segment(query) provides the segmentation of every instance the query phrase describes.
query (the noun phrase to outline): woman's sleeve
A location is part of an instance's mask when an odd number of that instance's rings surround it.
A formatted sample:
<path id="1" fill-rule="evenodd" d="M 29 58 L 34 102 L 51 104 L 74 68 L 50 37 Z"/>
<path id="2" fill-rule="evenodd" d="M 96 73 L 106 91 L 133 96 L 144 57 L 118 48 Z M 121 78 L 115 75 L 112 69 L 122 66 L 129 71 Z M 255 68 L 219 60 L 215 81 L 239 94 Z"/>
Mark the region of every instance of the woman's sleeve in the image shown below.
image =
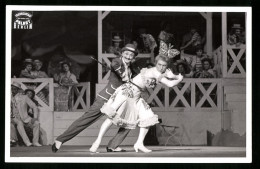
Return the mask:
<path id="1" fill-rule="evenodd" d="M 177 76 L 173 74 L 171 70 L 168 68 L 165 73 L 165 77 L 172 79 L 178 78 L 177 77 Z"/>
<path id="2" fill-rule="evenodd" d="M 162 83 L 169 87 L 174 87 L 175 86 L 182 81 L 183 77 L 182 75 L 178 75 L 177 77 L 176 75 L 177 79 L 175 80 L 170 80 L 164 77 L 161 78 L 160 81 Z"/>
<path id="3" fill-rule="evenodd" d="M 78 84 L 78 82 L 75 75 L 73 74 L 71 74 L 71 79 L 73 83 L 74 84 Z"/>
<path id="4" fill-rule="evenodd" d="M 28 72 L 24 70 L 22 70 L 19 77 L 22 78 L 33 78 L 33 76 Z"/>

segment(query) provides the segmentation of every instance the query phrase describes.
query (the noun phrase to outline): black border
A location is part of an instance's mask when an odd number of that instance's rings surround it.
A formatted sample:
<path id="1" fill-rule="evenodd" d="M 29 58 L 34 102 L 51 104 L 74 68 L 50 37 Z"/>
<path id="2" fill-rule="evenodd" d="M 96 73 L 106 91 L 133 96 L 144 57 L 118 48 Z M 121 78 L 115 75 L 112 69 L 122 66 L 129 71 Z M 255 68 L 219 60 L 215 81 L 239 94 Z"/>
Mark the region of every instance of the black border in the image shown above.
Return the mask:
<path id="1" fill-rule="evenodd" d="M 251 168 L 255 169 L 260 167 L 259 163 L 260 155 L 258 151 L 260 141 L 259 136 L 259 114 L 258 107 L 256 107 L 257 102 L 260 98 L 260 92 L 257 92 L 258 87 L 260 83 L 257 76 L 256 64 L 260 62 L 257 62 L 260 56 L 257 56 L 256 49 L 259 48 L 258 39 L 260 39 L 260 34 L 256 32 L 259 30 L 259 20 L 259 11 L 257 7 L 257 0 L 196 0 L 190 1 L 186 0 L 165 1 L 161 0 L 88 0 L 39 0 L 6 0 L 0 2 L 2 8 L 0 9 L 1 17 L 1 28 L 3 28 L 0 34 L 1 45 L 0 48 L 1 55 L 0 60 L 0 76 L 3 80 L 0 84 L 0 100 L 1 109 L 0 118 L 3 122 L 1 124 L 0 142 L 1 150 L 1 168 L 7 169 L 12 168 L 21 168 L 32 169 L 45 168 L 52 169 L 63 168 L 61 169 L 70 168 L 84 169 L 87 168 L 103 168 L 107 169 L 122 168 L 126 169 L 133 168 L 137 168 L 148 169 L 152 168 L 161 169 L 168 169 L 172 168 L 179 169 L 183 168 L 188 169 L 193 168 L 191 169 L 203 168 L 212 169 L 219 168 L 223 169 L 238 168 Z M 5 135 L 4 131 L 5 125 L 4 118 L 5 105 L 4 107 L 5 95 L 5 86 L 4 80 L 5 76 L 5 5 L 69 5 L 76 6 L 80 5 L 91 6 L 112 6 L 110 5 L 119 6 L 189 6 L 234 6 L 239 7 L 245 6 L 249 7 L 252 6 L 252 37 L 253 41 L 252 46 L 252 80 L 252 90 L 256 92 L 252 92 L 253 99 L 252 97 L 253 104 L 252 110 L 253 129 L 252 127 L 253 149 L 253 164 L 241 164 L 237 163 L 223 164 L 156 164 L 107 164 L 80 164 L 72 163 L 74 164 L 46 163 L 19 163 L 5 163 L 4 160 L 5 155 L 4 152 L 5 146 L 4 141 Z"/>

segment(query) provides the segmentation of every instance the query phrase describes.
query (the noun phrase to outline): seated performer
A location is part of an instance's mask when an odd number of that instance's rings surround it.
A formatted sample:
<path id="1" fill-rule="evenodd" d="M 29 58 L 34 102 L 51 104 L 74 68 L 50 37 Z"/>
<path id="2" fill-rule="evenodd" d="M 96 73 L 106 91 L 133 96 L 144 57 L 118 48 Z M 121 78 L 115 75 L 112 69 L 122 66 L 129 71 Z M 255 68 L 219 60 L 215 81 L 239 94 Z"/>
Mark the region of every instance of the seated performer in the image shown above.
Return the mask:
<path id="1" fill-rule="evenodd" d="M 141 96 L 141 92 L 148 88 L 154 88 L 157 83 L 162 83 L 169 87 L 173 87 L 183 80 L 183 76 L 180 74 L 175 76 L 167 67 L 169 59 L 167 56 L 161 55 L 156 56 L 156 66 L 151 68 L 143 68 L 139 74 L 131 81 L 120 86 L 110 98 L 106 104 L 101 108 L 101 112 L 107 115 L 107 119 L 103 123 L 101 127 L 100 132 L 96 140 L 90 149 L 90 152 L 96 152 L 101 142 L 101 139 L 112 124 L 129 129 L 135 129 L 138 125 L 140 129 L 139 135 L 137 141 L 134 146 L 135 151 L 141 150 L 142 152 L 147 153 L 152 152 L 144 146 L 143 141 L 148 131 L 149 127 L 159 123 L 158 118 L 154 113 L 150 107 Z"/>
<path id="2" fill-rule="evenodd" d="M 74 137 L 89 126 L 99 119 L 103 115 L 100 111 L 100 109 L 107 101 L 115 91 L 117 87 L 126 82 L 130 80 L 133 73 L 131 66 L 131 62 L 138 53 L 136 49 L 133 44 L 127 44 L 122 50 L 121 56 L 113 59 L 111 63 L 111 70 L 108 84 L 98 95 L 96 99 L 92 105 L 87 112 L 74 122 L 71 125 L 64 133 L 57 137 L 52 147 L 52 152 L 57 152 L 61 145 Z M 124 128 L 120 128 L 117 135 L 108 143 L 107 152 L 119 152 L 126 151 L 118 147 L 124 139 L 130 130 Z"/>

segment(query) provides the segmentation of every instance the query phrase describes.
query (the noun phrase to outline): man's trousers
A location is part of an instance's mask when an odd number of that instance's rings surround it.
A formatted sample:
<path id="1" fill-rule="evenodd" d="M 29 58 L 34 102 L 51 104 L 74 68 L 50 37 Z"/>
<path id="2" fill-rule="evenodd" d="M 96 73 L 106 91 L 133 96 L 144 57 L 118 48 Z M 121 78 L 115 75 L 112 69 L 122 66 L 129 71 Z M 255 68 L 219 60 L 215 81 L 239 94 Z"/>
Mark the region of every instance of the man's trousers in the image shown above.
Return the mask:
<path id="1" fill-rule="evenodd" d="M 86 113 L 85 113 L 79 118 L 71 124 L 69 128 L 62 134 L 59 136 L 58 136 L 56 140 L 61 142 L 64 143 L 68 141 L 73 138 L 96 121 L 101 117 L 103 116 L 103 113 L 100 112 L 101 107 L 106 103 L 106 100 L 101 98 L 98 95 L 96 99 L 94 102 Z M 120 145 L 130 131 L 129 129 L 121 128 L 120 128 L 116 136 L 109 141 L 108 147 L 114 149 Z"/>

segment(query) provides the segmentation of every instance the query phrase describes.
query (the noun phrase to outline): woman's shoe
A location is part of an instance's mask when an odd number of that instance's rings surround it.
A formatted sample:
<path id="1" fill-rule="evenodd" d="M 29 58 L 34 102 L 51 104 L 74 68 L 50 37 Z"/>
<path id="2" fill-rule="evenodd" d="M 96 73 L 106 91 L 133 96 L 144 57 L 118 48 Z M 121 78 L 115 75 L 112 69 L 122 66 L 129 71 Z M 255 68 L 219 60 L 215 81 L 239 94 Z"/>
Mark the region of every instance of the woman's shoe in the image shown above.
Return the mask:
<path id="1" fill-rule="evenodd" d="M 99 144 L 93 143 L 90 149 L 88 150 L 93 153 L 98 153 L 97 150 L 99 146 Z"/>
<path id="2" fill-rule="evenodd" d="M 145 153 L 149 153 L 153 151 L 148 149 L 143 145 L 136 144 L 135 143 L 134 148 L 137 153 L 139 149 L 140 150 Z"/>

